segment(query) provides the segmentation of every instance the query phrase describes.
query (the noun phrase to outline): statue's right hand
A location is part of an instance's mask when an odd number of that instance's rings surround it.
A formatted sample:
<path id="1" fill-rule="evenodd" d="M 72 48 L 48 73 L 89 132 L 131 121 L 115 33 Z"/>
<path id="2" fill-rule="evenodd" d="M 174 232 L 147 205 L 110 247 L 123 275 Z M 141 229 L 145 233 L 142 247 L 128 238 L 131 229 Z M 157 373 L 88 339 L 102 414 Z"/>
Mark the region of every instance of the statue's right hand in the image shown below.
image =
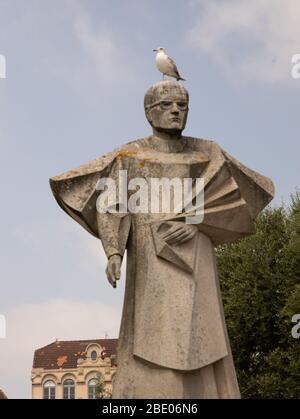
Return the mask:
<path id="1" fill-rule="evenodd" d="M 111 256 L 110 255 L 107 266 L 106 270 L 106 274 L 109 282 L 115 289 L 116 287 L 116 281 L 120 279 L 121 265 L 122 259 L 120 255 L 116 254 Z"/>

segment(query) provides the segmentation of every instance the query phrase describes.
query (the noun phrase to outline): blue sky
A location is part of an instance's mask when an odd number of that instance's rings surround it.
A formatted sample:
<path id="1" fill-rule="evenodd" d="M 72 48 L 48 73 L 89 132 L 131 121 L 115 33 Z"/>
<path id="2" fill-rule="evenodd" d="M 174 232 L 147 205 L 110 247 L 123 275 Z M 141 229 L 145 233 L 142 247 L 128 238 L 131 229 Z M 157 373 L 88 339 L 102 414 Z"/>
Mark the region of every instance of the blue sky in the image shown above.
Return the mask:
<path id="1" fill-rule="evenodd" d="M 10 397 L 30 397 L 30 372 L 34 348 L 47 344 L 56 339 L 103 338 L 106 331 L 110 337 L 117 337 L 121 313 L 124 282 L 115 290 L 108 285 L 104 274 L 105 257 L 100 243 L 90 236 L 60 210 L 53 198 L 48 183 L 49 178 L 86 162 L 128 141 L 149 135 L 150 130 L 143 113 L 143 96 L 147 88 L 162 78 L 155 67 L 153 48 L 164 45 L 185 78 L 191 98 L 189 119 L 185 134 L 215 140 L 227 151 L 248 166 L 272 178 L 276 187 L 275 205 L 288 200 L 299 184 L 300 80 L 291 78 L 292 55 L 300 52 L 300 3 L 296 0 L 223 0 L 152 1 L 80 0 L 0 0 L 0 53 L 7 57 L 7 79 L 0 79 L 0 163 L 2 202 L 0 210 L 2 222 L 0 276 L 1 280 L 0 313 L 5 315 L 7 323 L 7 339 L 0 339 L 0 385 Z"/>

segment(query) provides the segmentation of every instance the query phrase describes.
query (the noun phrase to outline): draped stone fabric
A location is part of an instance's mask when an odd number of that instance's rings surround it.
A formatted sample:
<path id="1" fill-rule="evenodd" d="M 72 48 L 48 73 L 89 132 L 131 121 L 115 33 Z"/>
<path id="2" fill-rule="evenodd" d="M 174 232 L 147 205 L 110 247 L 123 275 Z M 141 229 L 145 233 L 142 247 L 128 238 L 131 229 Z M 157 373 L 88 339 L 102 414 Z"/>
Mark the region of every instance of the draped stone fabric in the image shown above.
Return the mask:
<path id="1" fill-rule="evenodd" d="M 211 141 L 187 137 L 182 137 L 181 141 L 165 140 L 149 137 L 128 144 L 77 169 L 51 179 L 51 186 L 55 197 L 62 208 L 93 235 L 100 238 L 107 256 L 127 253 L 126 288 L 118 348 L 118 371 L 115 379 L 113 398 L 239 398 L 239 391 L 226 329 L 215 260 L 214 247 L 221 244 L 231 242 L 255 232 L 254 219 L 273 197 L 273 184 L 269 179 L 247 168 L 221 149 L 217 144 Z M 138 177 L 150 182 L 151 178 L 204 178 L 204 219 L 197 226 L 199 232 L 188 242 L 173 247 L 163 241 L 162 234 L 177 223 L 184 223 L 187 217 L 196 214 L 184 210 L 179 213 L 138 213 L 100 214 L 96 210 L 96 202 L 99 195 L 96 185 L 100 178 L 109 177 L 118 182 L 120 170 L 127 170 L 128 180 Z"/>

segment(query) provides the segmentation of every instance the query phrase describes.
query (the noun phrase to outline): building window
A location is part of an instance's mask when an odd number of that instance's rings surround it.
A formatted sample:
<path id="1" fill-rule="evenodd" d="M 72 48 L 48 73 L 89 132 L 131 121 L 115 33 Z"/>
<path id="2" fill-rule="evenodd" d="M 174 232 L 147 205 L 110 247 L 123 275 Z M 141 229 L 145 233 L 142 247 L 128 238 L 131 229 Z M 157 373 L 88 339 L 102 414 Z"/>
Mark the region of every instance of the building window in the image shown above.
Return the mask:
<path id="1" fill-rule="evenodd" d="M 95 379 L 91 379 L 88 383 L 88 399 L 96 399 L 96 394 L 97 380 Z"/>
<path id="2" fill-rule="evenodd" d="M 55 381 L 49 380 L 45 382 L 43 388 L 43 399 L 55 399 L 56 387 L 56 386 L 54 382 Z"/>
<path id="3" fill-rule="evenodd" d="M 91 355 L 91 359 L 92 361 L 96 361 L 98 356 L 96 351 L 92 351 Z"/>
<path id="4" fill-rule="evenodd" d="M 64 381 L 63 386 L 63 399 L 75 399 L 75 384 L 73 380 L 72 379 L 68 379 Z"/>

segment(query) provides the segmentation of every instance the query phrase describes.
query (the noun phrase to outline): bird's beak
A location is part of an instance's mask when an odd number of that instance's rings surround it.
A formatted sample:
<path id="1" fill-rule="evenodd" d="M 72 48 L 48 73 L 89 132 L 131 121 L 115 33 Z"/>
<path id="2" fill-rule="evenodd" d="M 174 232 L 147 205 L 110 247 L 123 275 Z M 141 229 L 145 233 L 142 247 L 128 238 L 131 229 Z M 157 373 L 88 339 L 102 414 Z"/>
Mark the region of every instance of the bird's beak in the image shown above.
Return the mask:
<path id="1" fill-rule="evenodd" d="M 153 52 L 157 52 L 157 49 L 153 49 Z"/>

